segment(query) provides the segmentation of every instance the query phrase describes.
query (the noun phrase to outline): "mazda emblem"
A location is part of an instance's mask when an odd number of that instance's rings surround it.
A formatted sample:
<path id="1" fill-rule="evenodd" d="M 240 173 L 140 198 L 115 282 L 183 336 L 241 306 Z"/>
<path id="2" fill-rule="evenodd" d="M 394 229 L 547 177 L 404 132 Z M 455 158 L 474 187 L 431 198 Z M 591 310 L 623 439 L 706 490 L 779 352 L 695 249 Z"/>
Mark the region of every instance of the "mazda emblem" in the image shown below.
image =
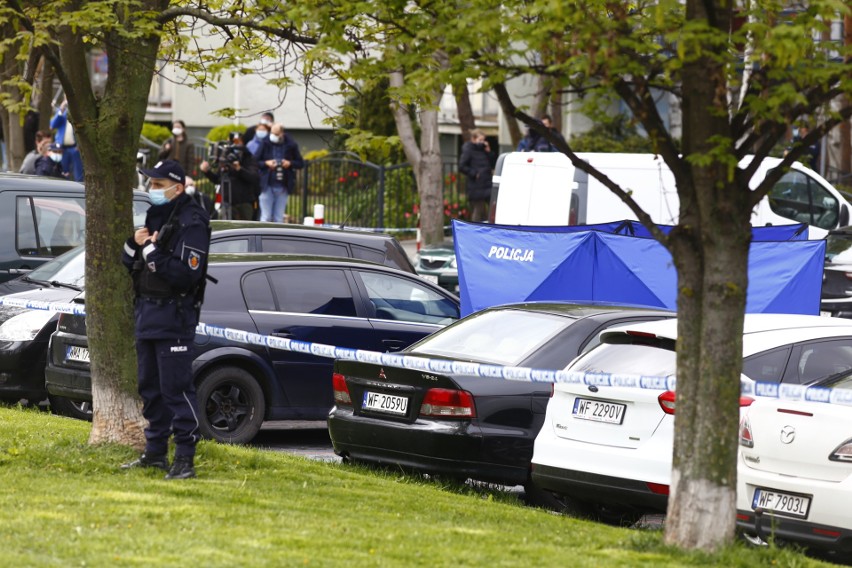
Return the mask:
<path id="1" fill-rule="evenodd" d="M 795 438 L 796 433 L 794 427 L 788 425 L 783 427 L 780 434 L 780 438 L 781 442 L 785 444 L 789 444 L 793 442 Z"/>
<path id="2" fill-rule="evenodd" d="M 599 388 L 595 385 L 589 385 L 588 387 L 589 391 L 594 393 L 598 392 Z"/>

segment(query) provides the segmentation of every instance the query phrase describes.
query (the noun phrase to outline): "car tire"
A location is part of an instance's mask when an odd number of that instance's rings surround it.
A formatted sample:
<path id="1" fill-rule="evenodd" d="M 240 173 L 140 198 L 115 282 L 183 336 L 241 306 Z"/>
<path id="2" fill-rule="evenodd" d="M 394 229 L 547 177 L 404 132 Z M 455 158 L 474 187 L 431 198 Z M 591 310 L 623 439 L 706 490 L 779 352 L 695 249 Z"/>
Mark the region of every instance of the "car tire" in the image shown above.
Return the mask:
<path id="1" fill-rule="evenodd" d="M 92 403 L 89 401 L 79 401 L 60 396 L 48 395 L 50 409 L 52 413 L 77 419 L 79 420 L 92 421 Z"/>
<path id="2" fill-rule="evenodd" d="M 251 373 L 239 367 L 227 366 L 215 369 L 204 375 L 198 385 L 197 394 L 200 411 L 200 431 L 205 438 L 212 439 L 222 443 L 245 444 L 255 437 L 265 418 L 265 399 L 262 388 Z"/>

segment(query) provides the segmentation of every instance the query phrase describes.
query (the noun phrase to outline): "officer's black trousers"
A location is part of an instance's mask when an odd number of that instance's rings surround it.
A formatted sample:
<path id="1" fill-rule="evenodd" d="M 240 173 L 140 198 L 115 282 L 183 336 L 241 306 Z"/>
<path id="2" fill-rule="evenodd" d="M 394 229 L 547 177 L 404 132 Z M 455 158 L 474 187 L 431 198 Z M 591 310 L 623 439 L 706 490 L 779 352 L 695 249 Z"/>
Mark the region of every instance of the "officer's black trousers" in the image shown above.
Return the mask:
<path id="1" fill-rule="evenodd" d="M 173 432 L 176 446 L 175 456 L 194 457 L 196 444 L 199 438 L 198 405 L 192 376 L 193 344 L 192 340 L 164 339 L 136 339 L 138 363 L 138 384 L 143 403 L 143 415 L 150 422 L 145 431 L 146 441 L 146 452 L 153 455 L 167 454 L 169 437 Z"/>

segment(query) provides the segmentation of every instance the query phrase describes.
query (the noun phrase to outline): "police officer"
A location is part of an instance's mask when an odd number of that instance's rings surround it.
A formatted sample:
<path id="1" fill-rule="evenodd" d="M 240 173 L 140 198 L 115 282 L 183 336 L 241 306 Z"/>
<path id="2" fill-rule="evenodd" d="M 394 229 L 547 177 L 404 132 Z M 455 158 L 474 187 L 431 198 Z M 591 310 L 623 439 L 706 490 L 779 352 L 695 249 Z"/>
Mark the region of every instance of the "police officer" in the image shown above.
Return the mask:
<path id="1" fill-rule="evenodd" d="M 194 463 L 195 448 L 199 437 L 198 406 L 192 375 L 193 343 L 203 293 L 210 236 L 208 214 L 185 191 L 185 173 L 177 161 L 166 160 L 139 172 L 151 179 L 149 192 L 153 205 L 148 211 L 145 223 L 124 246 L 123 261 L 133 275 L 135 292 L 136 343 L 138 362 L 138 388 L 143 401 L 143 415 L 148 421 L 145 452 L 136 460 L 121 468 L 153 467 L 168 471 L 165 479 L 187 479 L 195 476 Z M 173 465 L 168 466 L 168 439 L 173 432 L 176 447 Z"/>

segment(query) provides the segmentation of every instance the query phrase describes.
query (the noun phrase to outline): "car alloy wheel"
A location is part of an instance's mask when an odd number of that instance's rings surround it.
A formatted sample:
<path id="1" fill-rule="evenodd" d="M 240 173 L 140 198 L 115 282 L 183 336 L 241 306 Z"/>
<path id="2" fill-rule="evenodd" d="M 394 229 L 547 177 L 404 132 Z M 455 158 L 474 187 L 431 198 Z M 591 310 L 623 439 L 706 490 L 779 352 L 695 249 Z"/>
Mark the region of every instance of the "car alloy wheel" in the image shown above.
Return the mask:
<path id="1" fill-rule="evenodd" d="M 262 389 L 253 375 L 240 367 L 227 366 L 218 368 L 206 374 L 200 381 L 197 390 L 198 402 L 200 409 L 200 429 L 203 436 L 225 443 L 244 444 L 254 438 L 263 423 L 265 412 L 265 399 Z"/>

